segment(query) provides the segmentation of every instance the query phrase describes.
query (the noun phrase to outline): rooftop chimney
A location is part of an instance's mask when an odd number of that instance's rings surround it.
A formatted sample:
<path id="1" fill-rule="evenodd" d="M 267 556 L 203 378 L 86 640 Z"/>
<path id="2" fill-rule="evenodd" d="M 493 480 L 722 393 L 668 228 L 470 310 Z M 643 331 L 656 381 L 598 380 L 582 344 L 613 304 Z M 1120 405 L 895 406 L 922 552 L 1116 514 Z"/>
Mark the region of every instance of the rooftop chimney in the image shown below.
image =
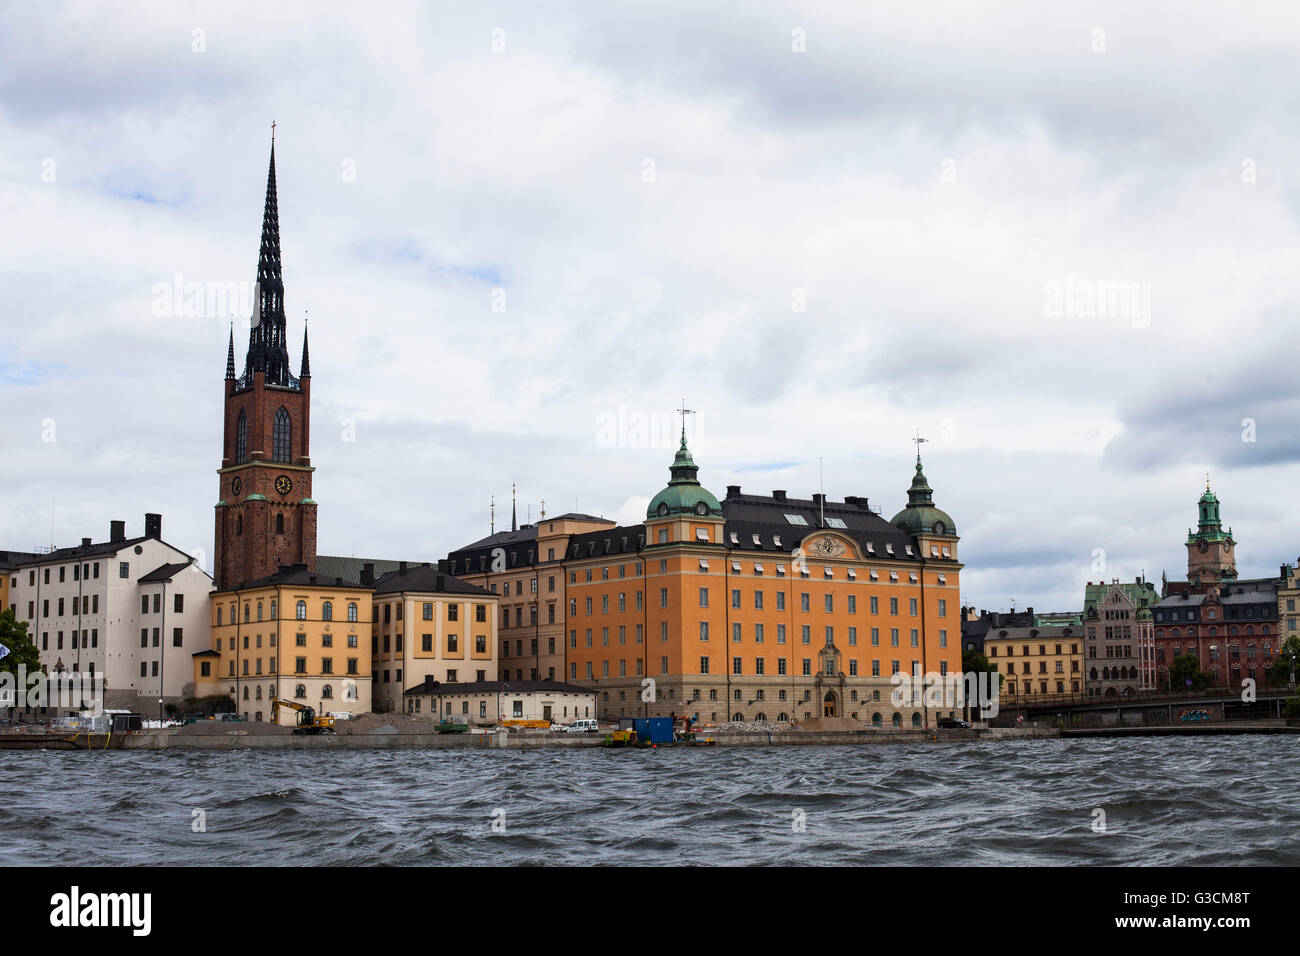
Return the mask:
<path id="1" fill-rule="evenodd" d="M 125 540 L 125 521 L 121 520 L 114 520 L 110 522 L 110 542 L 120 542 Z"/>
<path id="2" fill-rule="evenodd" d="M 774 490 L 772 493 L 773 498 L 778 501 L 786 501 L 786 490 Z"/>
<path id="3" fill-rule="evenodd" d="M 402 561 L 399 564 L 399 572 L 404 573 L 408 570 L 407 563 L 408 562 Z"/>
<path id="4" fill-rule="evenodd" d="M 741 486 L 737 485 L 728 485 L 726 497 L 729 498 L 739 496 L 741 492 Z"/>
<path id="5" fill-rule="evenodd" d="M 153 513 L 145 513 L 145 537 L 157 540 L 161 540 L 161 530 L 162 518 L 161 514 Z"/>
<path id="6" fill-rule="evenodd" d="M 90 537 L 83 537 L 81 540 L 81 545 L 84 549 L 90 547 L 92 540 Z"/>
<path id="7" fill-rule="evenodd" d="M 360 582 L 363 585 L 368 587 L 373 585 L 374 581 L 374 565 L 371 561 L 362 565 Z"/>

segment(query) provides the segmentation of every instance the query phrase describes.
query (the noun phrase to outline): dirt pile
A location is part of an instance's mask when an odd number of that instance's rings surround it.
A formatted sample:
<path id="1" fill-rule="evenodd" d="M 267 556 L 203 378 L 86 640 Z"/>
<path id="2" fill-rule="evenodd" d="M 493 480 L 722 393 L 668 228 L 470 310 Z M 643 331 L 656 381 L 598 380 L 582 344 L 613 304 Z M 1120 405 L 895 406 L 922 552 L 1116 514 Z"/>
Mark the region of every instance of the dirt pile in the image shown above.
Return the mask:
<path id="1" fill-rule="evenodd" d="M 350 720 L 336 720 L 334 727 L 336 733 L 353 735 L 373 733 L 389 726 L 393 731 L 382 731 L 406 734 L 431 734 L 436 732 L 436 722 L 432 717 L 394 713 L 373 714 L 360 715 Z"/>
<path id="2" fill-rule="evenodd" d="M 183 726 L 173 731 L 175 735 L 184 737 L 201 736 L 224 736 L 228 735 L 241 736 L 266 736 L 283 735 L 292 733 L 293 727 L 275 725 L 258 721 L 223 721 L 202 720 Z"/>

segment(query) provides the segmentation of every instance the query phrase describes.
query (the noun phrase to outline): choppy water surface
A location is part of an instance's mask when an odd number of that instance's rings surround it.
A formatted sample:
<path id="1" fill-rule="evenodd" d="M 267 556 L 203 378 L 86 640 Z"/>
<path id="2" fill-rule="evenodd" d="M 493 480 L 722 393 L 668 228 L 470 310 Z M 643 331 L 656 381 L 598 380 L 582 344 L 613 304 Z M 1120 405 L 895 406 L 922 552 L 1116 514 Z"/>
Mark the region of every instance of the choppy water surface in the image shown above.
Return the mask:
<path id="1" fill-rule="evenodd" d="M 926 745 L 622 750 L 270 752 L 0 752 L 0 865 L 89 864 L 447 865 L 594 864 L 956 865 L 960 864 L 1275 865 L 1300 863 L 1295 827 L 1300 820 L 1300 736 L 1052 741 Z M 205 810 L 207 833 L 192 833 L 193 809 Z M 1093 832 L 1096 808 L 1105 811 L 1106 833 Z M 796 810 L 806 814 L 806 830 L 795 832 Z M 491 826 L 503 810 L 504 833 Z"/>

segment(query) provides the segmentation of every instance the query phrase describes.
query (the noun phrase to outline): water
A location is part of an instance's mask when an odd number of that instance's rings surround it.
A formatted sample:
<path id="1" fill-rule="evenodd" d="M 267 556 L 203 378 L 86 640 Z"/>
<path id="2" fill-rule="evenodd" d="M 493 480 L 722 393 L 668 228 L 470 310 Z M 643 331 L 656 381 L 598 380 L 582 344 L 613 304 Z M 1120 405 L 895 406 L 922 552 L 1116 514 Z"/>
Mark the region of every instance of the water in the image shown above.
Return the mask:
<path id="1" fill-rule="evenodd" d="M 0 751 L 0 865 L 224 865 L 239 864 L 304 865 L 607 864 L 930 865 L 1100 864 L 1105 865 L 1297 865 L 1300 852 L 1294 833 L 1300 817 L 1300 736 L 1249 736 L 1227 738 L 1047 740 L 919 745 L 628 750 L 601 749 L 382 751 L 112 752 Z M 207 832 L 192 832 L 193 809 L 205 810 Z M 1106 833 L 1093 832 L 1097 808 L 1105 812 Z M 493 814 L 504 810 L 504 833 L 493 833 Z M 806 831 L 795 833 L 796 810 L 806 814 Z"/>

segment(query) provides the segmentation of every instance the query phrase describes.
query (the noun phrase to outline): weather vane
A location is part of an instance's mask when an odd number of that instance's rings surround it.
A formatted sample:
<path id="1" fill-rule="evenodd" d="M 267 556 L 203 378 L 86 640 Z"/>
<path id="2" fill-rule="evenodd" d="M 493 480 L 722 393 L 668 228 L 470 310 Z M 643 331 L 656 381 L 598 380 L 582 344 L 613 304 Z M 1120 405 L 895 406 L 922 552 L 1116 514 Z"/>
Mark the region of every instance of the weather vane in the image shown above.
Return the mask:
<path id="1" fill-rule="evenodd" d="M 686 416 L 690 414 L 695 414 L 694 410 L 687 409 L 685 406 L 684 396 L 682 400 L 682 405 L 679 412 L 682 418 L 682 441 L 685 442 L 685 426 Z"/>

